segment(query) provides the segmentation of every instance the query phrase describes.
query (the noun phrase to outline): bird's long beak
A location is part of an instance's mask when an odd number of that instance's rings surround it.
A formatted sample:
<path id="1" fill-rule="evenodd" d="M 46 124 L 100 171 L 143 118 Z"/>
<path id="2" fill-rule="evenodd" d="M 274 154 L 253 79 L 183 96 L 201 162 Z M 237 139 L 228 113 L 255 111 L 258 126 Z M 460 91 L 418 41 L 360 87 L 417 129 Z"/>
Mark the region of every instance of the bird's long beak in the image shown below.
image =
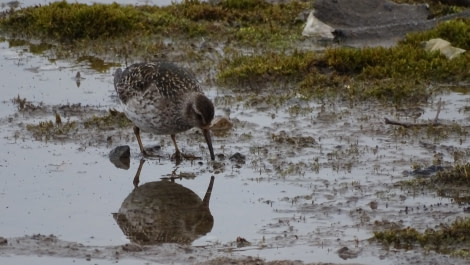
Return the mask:
<path id="1" fill-rule="evenodd" d="M 210 130 L 207 128 L 203 129 L 202 130 L 203 134 L 208 145 L 209 150 L 210 152 L 211 160 L 215 160 L 215 157 L 212 144 L 210 133 Z"/>

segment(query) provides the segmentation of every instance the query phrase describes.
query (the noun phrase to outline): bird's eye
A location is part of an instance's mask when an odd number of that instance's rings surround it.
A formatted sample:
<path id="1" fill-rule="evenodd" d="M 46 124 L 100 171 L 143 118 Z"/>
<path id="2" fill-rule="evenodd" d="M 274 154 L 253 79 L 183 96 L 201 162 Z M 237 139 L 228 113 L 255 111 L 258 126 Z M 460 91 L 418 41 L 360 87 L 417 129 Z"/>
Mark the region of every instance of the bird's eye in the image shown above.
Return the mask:
<path id="1" fill-rule="evenodd" d="M 194 116 L 196 123 L 197 121 L 198 126 L 204 126 L 206 125 L 206 121 L 204 116 L 199 112 L 195 112 L 195 118 Z"/>
<path id="2" fill-rule="evenodd" d="M 202 115 L 198 114 L 196 114 L 196 117 L 197 121 L 198 121 L 202 124 L 204 120 Z"/>

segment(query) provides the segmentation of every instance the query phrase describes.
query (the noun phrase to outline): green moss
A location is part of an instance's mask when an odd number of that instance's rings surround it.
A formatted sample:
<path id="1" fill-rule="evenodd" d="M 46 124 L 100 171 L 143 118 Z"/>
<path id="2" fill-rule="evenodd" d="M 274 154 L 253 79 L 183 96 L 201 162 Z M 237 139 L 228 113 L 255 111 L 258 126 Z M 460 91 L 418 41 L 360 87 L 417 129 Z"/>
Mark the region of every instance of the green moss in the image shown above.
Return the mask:
<path id="1" fill-rule="evenodd" d="M 453 36 L 452 40 L 466 48 L 470 40 L 470 20 L 458 20 L 442 23 L 434 29 L 426 33 L 409 34 L 406 40 L 391 48 L 380 47 L 356 49 L 343 47 L 339 48 L 330 48 L 321 53 L 309 51 L 279 52 L 266 52 L 261 54 L 247 55 L 240 55 L 235 53 L 219 64 L 219 83 L 227 85 L 236 85 L 257 84 L 261 82 L 271 82 L 275 84 L 287 79 L 298 84 L 298 93 L 307 98 L 340 95 L 351 100 L 363 100 L 374 98 L 395 103 L 414 102 L 422 102 L 427 100 L 432 92 L 428 88 L 429 82 L 458 82 L 468 80 L 470 76 L 470 53 L 450 60 L 437 52 L 427 52 L 423 49 L 422 41 L 430 37 L 442 37 Z"/>
<path id="2" fill-rule="evenodd" d="M 436 176 L 432 179 L 433 182 L 440 185 L 443 184 L 450 184 L 463 187 L 468 187 L 470 190 L 470 163 L 465 163 L 467 164 L 457 165 L 450 170 L 442 171 L 438 172 Z"/>
<path id="3" fill-rule="evenodd" d="M 220 83 L 227 85 L 237 85 L 258 84 L 267 82 L 278 83 L 288 80 L 298 84 L 298 93 L 305 98 L 320 97 L 331 95 L 342 95 L 352 100 L 362 100 L 372 98 L 396 102 L 409 101 L 413 102 L 427 100 L 429 93 L 426 82 L 436 76 L 433 71 L 426 72 L 422 71 L 429 62 L 424 59 L 412 63 L 413 57 L 408 59 L 405 55 L 408 51 L 379 48 L 358 50 L 343 48 L 327 50 L 324 54 L 312 52 L 303 52 L 295 51 L 291 54 L 283 53 L 267 53 L 260 55 L 243 56 L 236 55 L 226 60 L 219 65 L 220 71 L 218 77 Z M 451 78 L 450 71 L 441 74 L 444 78 Z M 466 69 L 455 70 L 452 66 L 454 72 L 453 79 L 456 72 L 462 72 Z M 393 56 L 401 58 L 396 60 Z M 389 62 L 390 57 L 394 63 Z"/>
<path id="4" fill-rule="evenodd" d="M 394 247 L 394 248 L 411 249 L 414 245 L 418 243 L 418 238 L 420 234 L 416 229 L 408 227 L 409 228 L 396 230 L 374 231 L 374 238 L 381 242 Z"/>
<path id="5" fill-rule="evenodd" d="M 222 6 L 225 8 L 235 9 L 246 10 L 253 10 L 257 8 L 266 8 L 267 4 L 265 1 L 261 0 L 227 0 L 222 2 Z"/>
<path id="6" fill-rule="evenodd" d="M 222 7 L 213 5 L 199 1 L 190 1 L 186 0 L 179 4 L 173 3 L 169 9 L 169 13 L 173 15 L 174 17 L 185 18 L 189 20 L 196 21 L 213 21 L 224 20 L 227 14 Z"/>
<path id="7" fill-rule="evenodd" d="M 17 97 L 12 99 L 12 103 L 16 104 L 19 111 L 23 112 L 28 111 L 32 111 L 41 110 L 44 108 L 42 103 L 36 105 L 29 101 L 28 102 L 26 98 L 22 98 L 18 95 Z"/>
<path id="8" fill-rule="evenodd" d="M 254 83 L 270 81 L 274 80 L 279 81 L 288 78 L 292 81 L 300 81 L 303 76 L 309 72 L 312 64 L 319 55 L 313 52 L 306 52 L 294 51 L 292 54 L 269 52 L 262 55 L 254 55 L 248 56 L 237 54 L 230 58 L 226 58 L 219 66 L 220 71 L 218 75 L 219 82 L 225 84 Z"/>
<path id="9" fill-rule="evenodd" d="M 39 140 L 46 140 L 62 138 L 70 138 L 80 130 L 84 129 L 90 131 L 94 129 L 101 130 L 109 130 L 128 127 L 132 126 L 132 124 L 123 113 L 112 109 L 110 109 L 107 115 L 99 117 L 98 116 L 94 116 L 85 120 L 71 121 L 70 120 L 64 121 L 58 112 L 55 112 L 55 120 L 45 121 L 40 122 L 37 124 L 27 124 L 26 129 L 32 133 L 33 137 Z M 14 99 L 21 105 L 25 105 L 24 109 L 27 109 L 28 102 L 24 99 L 17 98 L 19 99 Z"/>
<path id="10" fill-rule="evenodd" d="M 413 80 L 454 81 L 458 81 L 468 78 L 470 68 L 468 61 L 470 57 L 466 55 L 450 60 L 437 52 L 426 52 L 422 47 L 420 39 L 416 39 L 414 42 L 408 41 L 402 43 L 394 47 L 388 48 L 377 47 L 373 48 L 354 49 L 344 48 L 326 50 L 325 57 L 329 66 L 333 67 L 334 70 L 341 74 L 352 74 L 357 76 L 362 79 L 368 79 L 372 78 L 377 79 L 392 78 Z M 470 41 L 470 34 L 465 37 Z M 470 19 L 467 26 L 470 30 Z"/>
<path id="11" fill-rule="evenodd" d="M 232 1 L 223 1 L 215 6 L 206 2 L 186 0 L 178 4 L 174 3 L 166 7 L 148 6 L 124 6 L 114 3 L 109 5 L 103 4 L 96 4 L 90 5 L 75 3 L 69 3 L 65 1 L 52 3 L 44 6 L 29 7 L 13 11 L 1 18 L 0 27 L 9 34 L 37 38 L 52 38 L 59 41 L 73 41 L 85 39 L 103 39 L 134 36 L 147 36 L 153 34 L 168 36 L 198 37 L 211 35 L 213 37 L 229 37 L 234 35 L 236 25 L 259 27 L 263 35 L 261 39 L 269 39 L 271 35 L 281 38 L 284 33 L 293 26 L 298 25 L 292 20 L 301 10 L 305 8 L 306 4 L 294 1 L 288 4 L 274 5 L 258 0 Z M 269 26 L 270 31 L 263 30 Z M 243 39 L 250 37 L 241 35 Z"/>
<path id="12" fill-rule="evenodd" d="M 73 40 L 85 38 L 94 39 L 99 38 L 105 38 L 116 35 L 125 34 L 131 31 L 143 29 L 139 22 L 139 14 L 136 9 L 129 6 L 123 7 L 116 4 L 107 5 L 99 4 L 90 5 L 75 3 L 69 3 L 62 1 L 43 6 L 28 7 L 11 13 L 2 19 L 1 23 L 2 27 L 10 33 L 15 33 L 28 36 L 37 37 L 52 37 L 62 41 L 65 40 Z"/>
<path id="13" fill-rule="evenodd" d="M 430 12 L 432 17 L 438 17 L 450 14 L 456 13 L 462 11 L 462 8 L 452 5 L 444 4 L 440 1 L 418 0 L 393 0 L 393 1 L 398 3 L 417 4 L 427 4 L 429 7 Z"/>
<path id="14" fill-rule="evenodd" d="M 84 126 L 86 129 L 95 128 L 102 130 L 108 130 L 112 129 L 128 127 L 132 125 L 132 122 L 127 118 L 123 112 L 120 112 L 113 109 L 109 109 L 108 115 L 100 117 L 96 116 L 94 116 L 84 122 Z"/>
<path id="15" fill-rule="evenodd" d="M 29 7 L 11 11 L 0 16 L 0 31 L 11 40 L 41 40 L 52 49 L 48 53 L 52 60 L 85 57 L 99 57 L 105 61 L 114 60 L 150 60 L 176 54 L 182 58 L 192 60 L 195 55 L 205 59 L 198 45 L 202 39 L 211 47 L 216 47 L 218 43 L 225 43 L 239 50 L 247 47 L 263 49 L 290 49 L 297 46 L 296 41 L 301 39 L 302 21 L 294 19 L 302 11 L 308 7 L 308 3 L 295 1 L 284 4 L 270 4 L 260 0 L 234 1 L 222 1 L 217 4 L 210 4 L 205 1 L 193 1 L 187 0 L 162 7 L 154 6 L 124 6 L 116 4 L 98 4 L 88 5 L 61 1 L 42 6 Z M 174 57 L 170 60 L 180 60 Z M 30 50 L 35 50 L 32 45 Z"/>
<path id="16" fill-rule="evenodd" d="M 420 232 L 413 228 L 397 229 L 393 229 L 374 232 L 374 238 L 384 244 L 397 248 L 410 249 L 418 245 L 426 249 L 430 249 L 440 253 L 455 255 L 466 257 L 468 254 L 468 246 L 470 243 L 470 218 L 458 218 L 450 225 L 441 224 L 434 229 L 427 229 L 423 232 Z"/>
<path id="17" fill-rule="evenodd" d="M 31 124 L 26 125 L 26 129 L 32 133 L 33 137 L 39 140 L 43 140 L 47 141 L 53 138 L 61 138 L 68 137 L 71 133 L 75 132 L 77 128 L 77 122 L 67 120 L 66 122 L 62 122 L 60 115 L 56 112 L 55 119 L 55 124 L 53 121 L 49 121 L 39 122 L 37 125 Z"/>
<path id="18" fill-rule="evenodd" d="M 470 50 L 470 19 L 466 18 L 467 19 L 456 19 L 443 22 L 439 23 L 436 27 L 428 31 L 413 33 L 408 34 L 405 40 L 400 43 L 403 45 L 409 44 L 410 45 L 417 46 L 421 45 L 422 41 L 426 41 L 433 38 L 441 38 L 446 40 L 450 42 L 453 46 L 461 48 L 466 50 Z"/>

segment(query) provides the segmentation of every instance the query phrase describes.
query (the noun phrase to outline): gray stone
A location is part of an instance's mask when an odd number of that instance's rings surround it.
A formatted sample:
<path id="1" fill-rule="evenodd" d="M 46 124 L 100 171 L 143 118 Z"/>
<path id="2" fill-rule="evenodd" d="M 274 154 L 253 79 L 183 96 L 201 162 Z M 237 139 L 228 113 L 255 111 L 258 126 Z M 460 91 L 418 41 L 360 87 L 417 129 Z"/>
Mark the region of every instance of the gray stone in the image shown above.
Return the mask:
<path id="1" fill-rule="evenodd" d="M 118 168 L 127 169 L 125 170 L 129 169 L 130 165 L 130 148 L 127 144 L 123 146 L 118 146 L 114 148 L 114 149 L 110 151 L 109 156 L 110 161 Z"/>

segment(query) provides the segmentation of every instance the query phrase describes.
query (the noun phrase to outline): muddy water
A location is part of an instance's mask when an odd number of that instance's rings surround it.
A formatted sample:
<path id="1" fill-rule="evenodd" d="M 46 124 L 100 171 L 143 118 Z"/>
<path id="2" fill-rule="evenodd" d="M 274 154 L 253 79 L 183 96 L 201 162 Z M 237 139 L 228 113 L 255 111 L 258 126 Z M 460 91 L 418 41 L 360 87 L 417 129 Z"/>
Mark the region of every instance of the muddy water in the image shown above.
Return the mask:
<path id="1" fill-rule="evenodd" d="M 112 68 L 104 72 L 96 72 L 87 62 L 61 61 L 50 62 L 46 57 L 30 54 L 26 47 L 11 48 L 3 41 L 0 45 L 0 74 L 2 94 L 0 104 L 0 143 L 4 150 L 0 154 L 0 235 L 8 240 L 8 247 L 0 248 L 0 263 L 5 264 L 27 264 L 41 260 L 50 264 L 68 262 L 106 264 L 119 261 L 126 264 L 194 263 L 219 256 L 236 258 L 247 255 L 272 260 L 284 259 L 311 262 L 378 264 L 424 264 L 437 263 L 465 264 L 464 260 L 416 250 L 409 252 L 389 250 L 367 240 L 387 221 L 423 229 L 442 223 L 449 223 L 459 216 L 465 216 L 462 205 L 458 205 L 429 191 L 414 192 L 400 189 L 394 184 L 398 181 L 412 179 L 403 171 L 411 171 L 414 163 L 427 167 L 432 164 L 436 154 L 441 154 L 442 165 L 453 165 L 455 152 L 468 153 L 469 139 L 459 135 L 437 138 L 423 133 L 402 135 L 399 129 L 383 123 L 383 117 L 409 122 L 425 122 L 435 117 L 439 98 L 444 102 L 439 117 L 444 122 L 468 123 L 468 112 L 464 112 L 470 98 L 465 87 L 436 96 L 428 105 L 398 109 L 378 103 L 364 103 L 351 106 L 346 102 L 331 102 L 323 104 L 296 98 L 275 109 L 262 101 L 265 95 L 245 91 L 241 102 L 231 90 L 215 87 L 206 87 L 206 92 L 216 105 L 216 115 L 225 115 L 228 108 L 235 127 L 224 134 L 213 136 L 216 162 L 210 161 L 202 136 L 196 129 L 177 136 L 178 143 L 183 152 L 201 156 L 201 160 L 187 161 L 177 165 L 168 158 L 174 150 L 170 138 L 143 134 L 145 146 L 160 144 L 162 158 L 145 160 L 140 175 L 140 186 L 174 176 L 182 176 L 175 180 L 175 185 L 181 185 L 197 201 L 204 198 L 211 176 L 215 176 L 209 207 L 214 222 L 210 228 L 194 233 L 189 246 L 167 244 L 122 250 L 123 245 L 137 241 L 131 236 L 132 228 L 116 221 L 112 214 L 125 211 L 148 223 L 153 218 L 168 219 L 163 210 L 169 204 L 157 192 L 146 206 L 132 208 L 124 203 L 134 190 L 133 180 L 141 158 L 131 128 L 105 131 L 83 129 L 67 137 L 47 140 L 34 138 L 26 129 L 26 125 L 55 119 L 56 110 L 66 120 L 82 120 L 93 115 L 104 115 L 109 108 L 119 108 L 112 83 Z M 131 157 L 129 170 L 117 169 L 108 159 L 109 151 L 118 145 L 130 145 Z M 32 102 L 39 110 L 18 111 L 18 106 L 11 101 L 18 96 Z M 244 163 L 234 162 L 228 158 L 237 153 L 245 155 Z M 81 72 L 82 79 L 79 87 L 74 79 L 77 71 Z M 251 243 L 237 247 L 238 236 Z M 75 111 L 64 111 L 63 105 L 76 105 Z M 347 256 L 338 251 L 344 247 L 349 248 Z M 458 162 L 469 161 L 464 154 Z M 175 230 L 167 225 L 166 232 Z M 265 93 L 273 93 L 268 86 Z M 295 105 L 300 111 L 292 111 Z M 163 204 L 150 205 L 156 201 Z"/>

